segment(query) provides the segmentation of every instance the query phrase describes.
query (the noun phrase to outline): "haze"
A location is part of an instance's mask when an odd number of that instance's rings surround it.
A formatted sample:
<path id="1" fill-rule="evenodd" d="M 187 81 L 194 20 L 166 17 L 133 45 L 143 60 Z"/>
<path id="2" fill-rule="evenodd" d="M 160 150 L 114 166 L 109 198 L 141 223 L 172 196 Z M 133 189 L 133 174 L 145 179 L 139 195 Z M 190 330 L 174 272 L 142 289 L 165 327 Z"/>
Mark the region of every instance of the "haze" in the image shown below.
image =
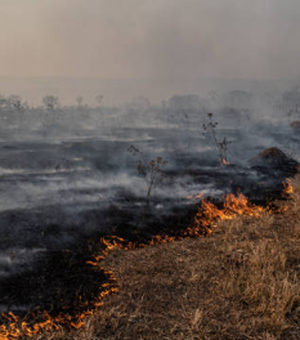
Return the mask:
<path id="1" fill-rule="evenodd" d="M 117 79 L 125 78 L 136 79 L 148 78 L 177 79 L 203 77 L 267 79 L 295 77 L 300 59 L 300 45 L 298 41 L 300 4 L 298 0 L 169 0 L 11 0 L 0 0 L 0 38 L 1 50 L 0 76 L 27 77 L 85 77 Z"/>

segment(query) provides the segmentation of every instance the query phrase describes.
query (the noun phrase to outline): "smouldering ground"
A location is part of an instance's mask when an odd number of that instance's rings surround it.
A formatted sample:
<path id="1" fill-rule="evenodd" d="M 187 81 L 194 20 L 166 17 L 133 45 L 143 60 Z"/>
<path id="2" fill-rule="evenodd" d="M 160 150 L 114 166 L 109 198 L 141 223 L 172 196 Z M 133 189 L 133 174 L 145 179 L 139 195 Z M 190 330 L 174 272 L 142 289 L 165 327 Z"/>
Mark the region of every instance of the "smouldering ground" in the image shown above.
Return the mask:
<path id="1" fill-rule="evenodd" d="M 61 333 L 40 336 L 36 339 L 79 339 L 91 340 L 96 339 L 133 339 L 230 339 L 234 340 L 245 339 L 300 339 L 300 333 L 300 183 L 296 179 L 294 192 L 286 203 L 288 210 L 278 215 L 265 214 L 258 219 L 247 217 L 240 217 L 234 220 L 221 222 L 211 237 L 199 239 L 186 239 L 172 243 L 131 251 L 116 250 L 111 253 L 105 261 L 105 266 L 115 273 L 120 289 L 118 294 L 106 297 L 104 307 L 88 320 L 85 328 L 72 333 Z"/>

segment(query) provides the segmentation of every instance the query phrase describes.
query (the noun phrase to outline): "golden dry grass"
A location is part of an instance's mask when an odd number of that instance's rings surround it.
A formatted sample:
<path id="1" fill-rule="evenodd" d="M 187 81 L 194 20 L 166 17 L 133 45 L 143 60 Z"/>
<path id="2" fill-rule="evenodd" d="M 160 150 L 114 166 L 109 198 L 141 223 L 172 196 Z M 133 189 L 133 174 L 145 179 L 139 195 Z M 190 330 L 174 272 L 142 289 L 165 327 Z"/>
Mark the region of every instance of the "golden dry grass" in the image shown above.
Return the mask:
<path id="1" fill-rule="evenodd" d="M 220 339 L 247 340 L 300 339 L 300 183 L 295 181 L 296 190 L 287 203 L 289 210 L 279 215 L 264 215 L 259 219 L 241 217 L 231 221 L 221 222 L 211 237 L 203 239 L 186 239 L 172 243 L 131 251 L 113 251 L 105 261 L 105 266 L 116 274 L 120 290 L 118 294 L 106 298 L 104 307 L 88 320 L 85 328 L 71 333 L 64 332 L 36 337 L 45 340 L 62 340 L 73 339 L 94 340 L 98 339 L 117 340 L 159 339 L 164 340 Z"/>

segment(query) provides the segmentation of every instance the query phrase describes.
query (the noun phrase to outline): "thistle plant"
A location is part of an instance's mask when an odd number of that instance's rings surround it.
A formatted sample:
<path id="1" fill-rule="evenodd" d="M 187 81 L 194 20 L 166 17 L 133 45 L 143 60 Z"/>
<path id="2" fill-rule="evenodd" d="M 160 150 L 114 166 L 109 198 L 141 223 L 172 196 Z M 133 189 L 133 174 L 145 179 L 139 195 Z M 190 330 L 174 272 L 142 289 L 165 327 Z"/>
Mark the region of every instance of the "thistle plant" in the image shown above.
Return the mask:
<path id="1" fill-rule="evenodd" d="M 227 140 L 226 136 L 220 143 L 216 131 L 216 127 L 218 126 L 218 122 L 214 121 L 213 118 L 213 113 L 208 113 L 207 115 L 208 119 L 208 123 L 207 124 L 203 124 L 203 129 L 205 134 L 209 134 L 213 139 L 219 154 L 220 160 L 221 165 L 224 166 L 230 165 L 227 159 L 227 153 L 228 145 L 232 143 L 232 141 Z"/>
<path id="2" fill-rule="evenodd" d="M 146 200 L 142 215 L 140 220 L 140 224 L 142 224 L 148 211 L 150 205 L 151 197 L 152 192 L 156 185 L 164 180 L 166 176 L 163 170 L 168 162 L 161 157 L 158 157 L 149 161 L 144 156 L 143 152 L 134 146 L 132 144 L 128 150 L 132 154 L 138 157 L 137 165 L 136 167 L 138 172 L 144 179 L 147 185 L 147 191 Z"/>

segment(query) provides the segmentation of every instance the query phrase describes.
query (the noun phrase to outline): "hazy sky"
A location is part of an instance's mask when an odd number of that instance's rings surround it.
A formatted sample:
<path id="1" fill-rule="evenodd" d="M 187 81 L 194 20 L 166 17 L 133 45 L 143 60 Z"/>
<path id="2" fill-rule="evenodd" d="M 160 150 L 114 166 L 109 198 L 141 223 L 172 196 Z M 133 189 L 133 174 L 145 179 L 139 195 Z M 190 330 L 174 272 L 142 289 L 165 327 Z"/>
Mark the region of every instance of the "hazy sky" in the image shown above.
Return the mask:
<path id="1" fill-rule="evenodd" d="M 0 0 L 0 76 L 51 76 L 117 78 L 180 78 L 201 77 L 260 78 L 288 78 L 300 73 L 299 65 L 300 59 L 300 0 L 295 0 Z"/>

